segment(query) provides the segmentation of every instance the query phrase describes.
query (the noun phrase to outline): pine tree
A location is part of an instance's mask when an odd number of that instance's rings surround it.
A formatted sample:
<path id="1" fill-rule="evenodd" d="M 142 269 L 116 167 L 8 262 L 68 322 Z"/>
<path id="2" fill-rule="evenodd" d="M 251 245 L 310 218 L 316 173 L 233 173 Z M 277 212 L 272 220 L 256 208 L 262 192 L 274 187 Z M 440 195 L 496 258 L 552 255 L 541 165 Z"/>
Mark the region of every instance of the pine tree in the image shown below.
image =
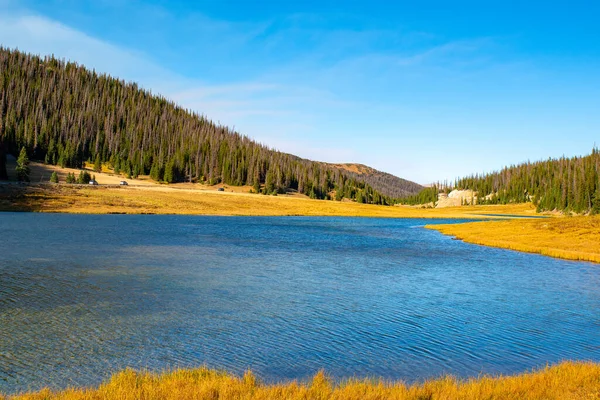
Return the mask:
<path id="1" fill-rule="evenodd" d="M 364 203 L 364 198 L 362 192 L 358 191 L 360 192 L 357 192 L 356 197 L 356 202 L 359 203 Z"/>
<path id="2" fill-rule="evenodd" d="M 94 166 L 94 171 L 99 173 L 102 172 L 102 164 L 99 156 L 97 155 L 95 159 Z"/>
<path id="3" fill-rule="evenodd" d="M 253 189 L 255 193 L 260 193 L 260 183 L 258 179 L 255 179 L 253 185 Z"/>
<path id="4" fill-rule="evenodd" d="M 159 165 L 156 161 L 152 163 L 152 166 L 150 170 L 150 178 L 158 182 L 162 180 L 164 172 L 162 168 Z"/>
<path id="5" fill-rule="evenodd" d="M 326 198 L 336 183 L 346 198 L 354 199 L 358 190 L 363 191 L 365 201 L 391 204 L 393 197 L 415 194 L 423 187 L 380 172 L 357 173 L 350 170 L 308 160 L 274 150 L 254 141 L 230 128 L 216 124 L 203 115 L 186 110 L 165 98 L 140 89 L 135 83 L 128 83 L 52 57 L 41 57 L 0 48 L 0 138 L 8 149 L 17 151 L 24 145 L 32 158 L 67 167 L 81 168 L 85 159 L 94 163 L 94 171 L 99 172 L 103 162 L 109 162 L 117 173 L 121 172 L 129 177 L 150 172 L 156 161 L 159 171 L 164 168 L 166 160 L 170 161 L 167 181 L 176 181 L 183 177 L 187 180 L 207 181 L 212 184 L 222 182 L 235 185 L 254 184 L 257 177 L 259 189 L 264 185 L 267 172 L 271 170 L 270 192 L 285 192 L 288 188 L 319 198 Z"/>
<path id="6" fill-rule="evenodd" d="M 271 170 L 270 169 L 267 173 L 265 181 L 265 189 L 264 187 L 265 194 L 271 194 L 276 191 L 275 186 L 273 174 Z"/>
<path id="7" fill-rule="evenodd" d="M 474 175 L 455 181 L 455 189 L 468 189 L 476 191 L 485 203 L 500 204 L 527 202 L 532 200 L 539 211 L 551 210 L 570 211 L 581 213 L 591 211 L 593 197 L 599 184 L 598 179 L 600 172 L 600 154 L 595 147 L 589 156 L 580 157 L 553 159 L 532 163 L 528 162 L 519 165 L 507 167 L 500 171 L 483 175 Z M 491 194 L 491 198 L 485 202 L 484 197 Z"/>
<path id="8" fill-rule="evenodd" d="M 20 154 L 17 160 L 17 165 L 16 169 L 17 177 L 18 181 L 30 182 L 29 176 L 30 174 L 29 163 L 29 159 L 25 147 L 22 147 Z"/>
<path id="9" fill-rule="evenodd" d="M 593 196 L 592 200 L 592 204 L 590 212 L 595 215 L 600 214 L 600 184 Z"/>
<path id="10" fill-rule="evenodd" d="M 80 171 L 80 173 L 77 179 L 77 183 L 82 184 L 88 184 L 92 178 L 90 174 L 86 171 Z"/>
<path id="11" fill-rule="evenodd" d="M 58 175 L 56 171 L 53 171 L 50 178 L 50 182 L 55 183 L 59 183 L 59 179 Z"/>
<path id="12" fill-rule="evenodd" d="M 165 182 L 170 183 L 176 182 L 175 181 L 174 165 L 172 161 L 171 161 L 166 164 L 163 178 Z"/>
<path id="13" fill-rule="evenodd" d="M 341 189 L 337 188 L 335 194 L 335 200 L 337 201 L 341 201 L 343 198 L 343 191 Z"/>

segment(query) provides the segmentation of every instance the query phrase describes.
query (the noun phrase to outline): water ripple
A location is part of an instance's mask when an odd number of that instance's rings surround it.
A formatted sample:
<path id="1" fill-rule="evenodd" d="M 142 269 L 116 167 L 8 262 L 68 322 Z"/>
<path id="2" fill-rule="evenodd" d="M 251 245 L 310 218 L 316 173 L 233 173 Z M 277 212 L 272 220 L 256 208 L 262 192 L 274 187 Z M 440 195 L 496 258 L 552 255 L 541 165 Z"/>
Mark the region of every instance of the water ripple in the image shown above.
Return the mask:
<path id="1" fill-rule="evenodd" d="M 410 382 L 449 373 L 465 377 L 488 373 L 514 373 L 568 358 L 600 360 L 600 291 L 600 269 L 596 265 L 571 262 L 466 244 L 418 227 L 431 221 L 346 218 L 237 218 L 153 216 L 81 216 L 25 214 L 1 214 L 0 235 L 7 240 L 0 256 L 0 391 L 10 393 L 47 386 L 62 388 L 69 386 L 97 384 L 114 372 L 127 367 L 157 370 L 205 365 L 241 373 L 250 367 L 264 380 L 304 379 L 324 367 L 333 377 L 378 376 Z"/>

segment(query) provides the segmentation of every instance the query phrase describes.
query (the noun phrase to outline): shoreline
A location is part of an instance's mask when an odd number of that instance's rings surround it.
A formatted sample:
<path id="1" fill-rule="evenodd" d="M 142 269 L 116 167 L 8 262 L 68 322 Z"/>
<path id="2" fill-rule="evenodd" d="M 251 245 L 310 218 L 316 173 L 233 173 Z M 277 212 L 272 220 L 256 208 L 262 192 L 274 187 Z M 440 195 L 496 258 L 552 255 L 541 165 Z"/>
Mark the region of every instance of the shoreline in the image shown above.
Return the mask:
<path id="1" fill-rule="evenodd" d="M 317 200 L 291 195 L 283 195 L 275 196 L 227 191 L 208 190 L 204 188 L 174 187 L 170 185 L 158 185 L 139 187 L 128 187 L 51 184 L 41 185 L 0 185 L 0 211 L 23 211 L 84 214 L 152 214 L 203 215 L 239 216 L 331 216 L 411 218 L 472 219 L 477 220 L 506 218 L 506 215 L 525 216 L 535 216 L 535 210 L 532 205 L 524 204 L 514 205 L 429 208 L 410 206 L 387 206 L 357 203 L 350 201 Z"/>
<path id="2" fill-rule="evenodd" d="M 567 260 L 600 263 L 600 216 L 580 216 L 539 219 L 518 219 L 499 221 L 491 221 L 469 222 L 454 224 L 426 225 L 425 228 L 437 231 L 445 235 L 450 236 L 468 243 L 552 257 Z"/>
<path id="3" fill-rule="evenodd" d="M 442 208 L 429 208 L 414 206 L 388 206 L 364 204 L 348 201 L 316 200 L 295 196 L 273 196 L 236 192 L 225 192 L 203 188 L 175 187 L 168 185 L 156 185 L 140 187 L 99 186 L 54 184 L 34 184 L 28 185 L 8 184 L 0 186 L 0 211 L 108 215 L 181 215 L 232 216 L 290 216 L 440 219 L 478 221 L 429 225 L 425 227 L 470 243 L 570 260 L 600 263 L 600 216 L 561 217 L 537 214 L 532 203 L 503 205 L 465 206 Z"/>
<path id="4" fill-rule="evenodd" d="M 119 400 L 124 398 L 153 400 L 164 399 L 256 399 L 377 399 L 390 398 L 408 400 L 443 398 L 447 400 L 492 398 L 497 399 L 571 399 L 596 398 L 600 393 L 600 364 L 589 361 L 565 361 L 558 364 L 511 375 L 486 375 L 464 379 L 447 376 L 406 386 L 402 381 L 386 381 L 378 378 L 350 379 L 333 382 L 322 370 L 307 382 L 287 381 L 276 384 L 264 384 L 249 370 L 241 377 L 204 367 L 193 369 L 184 369 L 158 374 L 127 369 L 115 374 L 99 386 L 91 388 L 72 388 L 56 391 L 45 389 L 35 392 L 23 393 L 9 396 L 0 394 L 0 400 L 51 400 L 55 399 L 70 400 Z"/>

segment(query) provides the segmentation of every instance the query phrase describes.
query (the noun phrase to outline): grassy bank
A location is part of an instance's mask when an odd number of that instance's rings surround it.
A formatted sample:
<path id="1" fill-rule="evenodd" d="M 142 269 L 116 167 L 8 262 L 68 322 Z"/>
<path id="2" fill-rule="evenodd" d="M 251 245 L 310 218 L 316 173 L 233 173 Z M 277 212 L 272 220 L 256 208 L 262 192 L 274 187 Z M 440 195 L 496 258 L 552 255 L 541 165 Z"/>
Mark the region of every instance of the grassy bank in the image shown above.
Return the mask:
<path id="1" fill-rule="evenodd" d="M 334 216 L 357 217 L 495 219 L 502 215 L 535 216 L 535 208 L 530 204 L 496 205 L 452 207 L 438 209 L 404 206 L 385 206 L 361 204 L 355 202 L 314 200 L 296 196 L 268 196 L 239 192 L 219 192 L 214 189 L 196 188 L 192 185 L 156 185 L 121 187 L 117 186 L 61 185 L 14 185 L 0 185 L 0 211 L 20 211 L 107 214 L 111 213 L 134 214 L 171 214 L 245 216 Z M 556 217 L 540 219 L 516 219 L 505 221 L 492 221 L 442 225 L 432 225 L 427 227 L 472 243 L 539 254 L 567 259 L 600 262 L 600 217 Z"/>
<path id="2" fill-rule="evenodd" d="M 97 187 L 47 184 L 43 185 L 0 185 L 0 211 L 23 211 L 102 214 L 111 213 L 143 214 L 236 215 L 261 216 L 285 216 L 292 215 L 315 216 L 353 216 L 407 218 L 481 218 L 482 214 L 507 214 L 532 215 L 536 212 L 531 205 L 481 206 L 477 207 L 460 207 L 437 209 L 428 209 L 419 207 L 370 205 L 347 201 L 336 201 L 314 200 L 302 197 L 290 196 L 267 196 L 255 194 L 190 188 L 189 186 L 163 185 L 118 187 L 104 186 Z"/>
<path id="3" fill-rule="evenodd" d="M 171 399 L 175 400 L 192 399 L 290 399 L 354 399 L 358 400 L 379 399 L 417 400 L 430 399 L 456 400 L 461 399 L 521 399 L 525 400 L 542 399 L 579 400 L 600 398 L 600 364 L 566 362 L 559 365 L 545 368 L 539 371 L 512 376 L 484 377 L 468 380 L 459 380 L 449 377 L 409 386 L 399 382 L 388 382 L 373 380 L 353 380 L 335 385 L 320 372 L 309 382 L 304 384 L 295 382 L 272 385 L 261 384 L 249 371 L 241 378 L 204 368 L 192 370 L 180 370 L 160 375 L 136 372 L 129 370 L 117 374 L 104 384 L 95 389 L 72 389 L 60 392 L 47 390 L 3 399 L 36 400 L 78 400 Z"/>
<path id="4" fill-rule="evenodd" d="M 467 242 L 477 244 L 545 255 L 564 259 L 585 261 L 600 262 L 600 216 L 582 216 L 578 217 L 567 217 L 540 219 L 476 222 L 461 224 L 439 225 L 432 225 L 427 227 L 458 238 Z"/>

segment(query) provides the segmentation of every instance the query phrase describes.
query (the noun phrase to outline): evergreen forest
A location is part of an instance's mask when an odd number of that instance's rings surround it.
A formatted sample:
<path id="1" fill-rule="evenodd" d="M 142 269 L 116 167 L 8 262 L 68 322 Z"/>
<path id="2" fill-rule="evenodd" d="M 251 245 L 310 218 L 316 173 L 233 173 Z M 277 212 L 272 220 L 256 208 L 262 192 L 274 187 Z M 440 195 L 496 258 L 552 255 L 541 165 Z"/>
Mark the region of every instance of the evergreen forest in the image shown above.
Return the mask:
<path id="1" fill-rule="evenodd" d="M 203 115 L 184 109 L 163 97 L 142 89 L 136 84 L 91 71 L 80 65 L 51 57 L 41 57 L 0 47 L 0 179 L 6 179 L 6 155 L 10 154 L 65 167 L 81 168 L 85 161 L 94 163 L 96 171 L 103 163 L 128 176 L 149 175 L 152 179 L 169 183 L 187 181 L 211 184 L 250 185 L 255 193 L 274 194 L 296 191 L 318 199 L 350 199 L 358 202 L 378 204 L 425 204 L 436 202 L 439 190 L 449 191 L 451 185 L 438 184 L 425 188 L 415 183 L 362 166 L 357 173 L 347 166 L 312 161 L 271 149 L 227 127 L 215 123 Z M 532 201 L 540 211 L 558 210 L 580 213 L 600 213 L 600 152 L 595 147 L 589 156 L 553 159 L 510 166 L 497 172 L 473 175 L 455 180 L 453 188 L 474 190 L 477 196 L 477 204 L 502 204 Z"/>
<path id="2" fill-rule="evenodd" d="M 329 164 L 311 161 L 268 148 L 227 127 L 216 124 L 203 115 L 184 109 L 163 97 L 118 79 L 91 71 L 80 65 L 51 57 L 42 57 L 0 48 L 0 180 L 5 176 L 6 153 L 18 156 L 24 147 L 29 159 L 67 167 L 81 168 L 86 161 L 99 165 L 107 164 L 117 172 L 132 177 L 147 175 L 156 180 L 170 183 L 185 181 L 213 184 L 250 185 L 256 193 L 274 194 L 296 191 L 318 199 L 346 199 L 375 204 L 393 204 L 396 198 L 417 194 L 422 186 L 384 173 L 360 174 Z"/>
<path id="3" fill-rule="evenodd" d="M 500 171 L 488 174 L 474 175 L 457 180 L 454 185 L 456 189 L 469 189 L 477 192 L 477 204 L 497 204 L 518 203 L 532 201 L 537 207 L 538 211 L 550 211 L 554 210 L 581 213 L 600 213 L 600 151 L 594 147 L 590 155 L 580 157 L 553 159 L 536 162 L 529 162 L 504 168 Z"/>

